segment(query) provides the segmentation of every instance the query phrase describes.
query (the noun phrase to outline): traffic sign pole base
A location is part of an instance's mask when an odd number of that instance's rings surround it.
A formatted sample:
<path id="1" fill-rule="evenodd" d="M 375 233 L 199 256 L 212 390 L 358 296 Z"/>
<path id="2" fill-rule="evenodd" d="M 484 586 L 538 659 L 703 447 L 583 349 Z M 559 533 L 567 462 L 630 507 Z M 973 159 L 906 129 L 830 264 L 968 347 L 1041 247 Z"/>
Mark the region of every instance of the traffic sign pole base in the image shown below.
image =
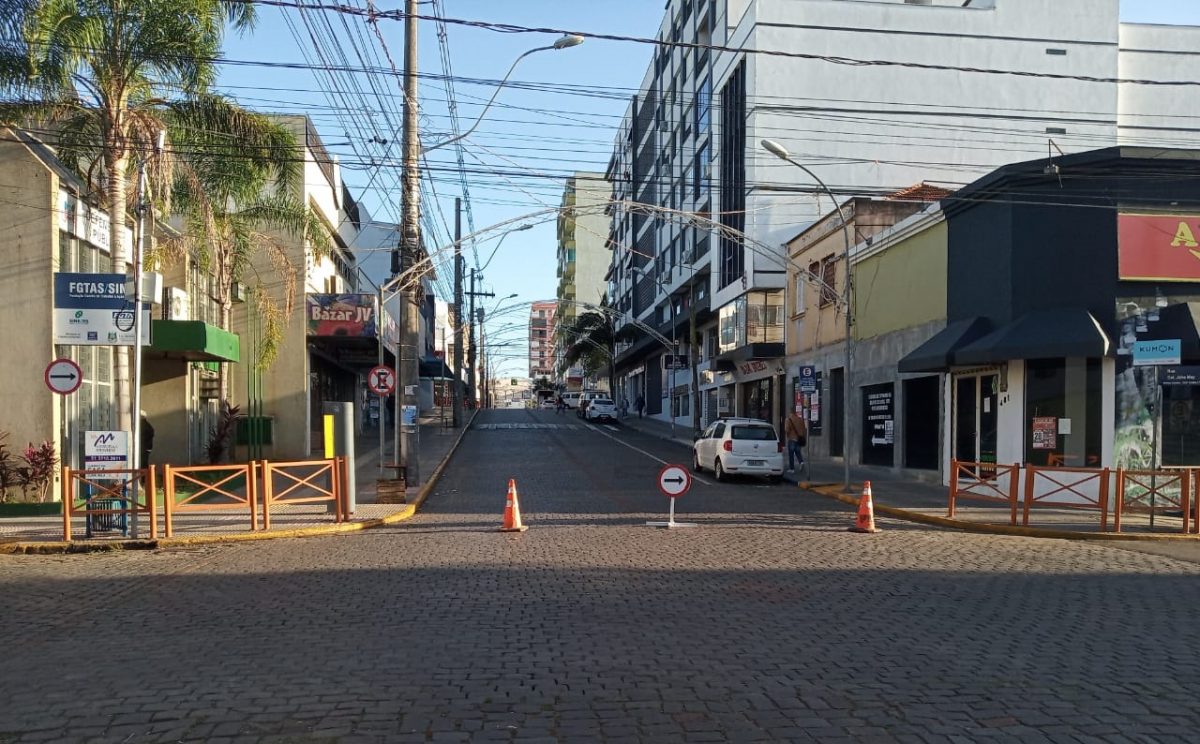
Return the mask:
<path id="1" fill-rule="evenodd" d="M 683 528 L 698 527 L 699 525 L 695 523 L 689 523 L 670 521 L 661 522 L 657 521 L 650 521 L 645 523 L 648 526 L 659 528 L 671 529 L 672 528 Z"/>

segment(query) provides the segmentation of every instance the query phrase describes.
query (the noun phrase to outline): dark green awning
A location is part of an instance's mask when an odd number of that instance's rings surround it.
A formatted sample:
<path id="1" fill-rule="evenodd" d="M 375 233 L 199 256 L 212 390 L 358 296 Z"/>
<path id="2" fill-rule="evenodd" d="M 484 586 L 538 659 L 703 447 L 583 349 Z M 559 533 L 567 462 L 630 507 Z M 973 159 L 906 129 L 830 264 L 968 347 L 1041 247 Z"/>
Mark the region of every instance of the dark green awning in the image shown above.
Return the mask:
<path id="1" fill-rule="evenodd" d="M 240 341 L 237 335 L 199 321 L 152 320 L 152 342 L 147 351 L 165 358 L 196 362 L 240 362 Z"/>

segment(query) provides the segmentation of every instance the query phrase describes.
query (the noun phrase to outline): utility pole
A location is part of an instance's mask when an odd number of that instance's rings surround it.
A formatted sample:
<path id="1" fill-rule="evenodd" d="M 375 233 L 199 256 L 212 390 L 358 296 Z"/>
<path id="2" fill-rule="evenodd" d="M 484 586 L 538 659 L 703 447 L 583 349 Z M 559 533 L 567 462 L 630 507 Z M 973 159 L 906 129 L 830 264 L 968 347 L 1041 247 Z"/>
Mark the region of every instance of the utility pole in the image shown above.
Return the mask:
<path id="1" fill-rule="evenodd" d="M 461 198 L 455 198 L 455 240 L 454 263 L 454 319 L 452 326 L 456 328 L 455 333 L 456 342 L 453 354 L 453 405 L 452 422 L 454 427 L 461 427 L 463 394 L 461 377 L 463 367 L 462 344 L 462 335 L 460 330 L 463 318 L 463 268 L 461 236 Z"/>
<path id="2" fill-rule="evenodd" d="M 470 291 L 466 293 L 469 297 L 468 334 L 468 400 L 478 407 L 476 383 L 476 351 L 474 326 L 476 319 L 475 297 L 495 297 L 494 293 L 476 291 L 477 276 L 480 283 L 482 283 L 482 276 L 478 275 L 476 269 L 472 269 L 470 277 Z"/>
<path id="3" fill-rule="evenodd" d="M 420 146 L 418 124 L 418 4 L 417 0 L 405 0 L 404 94 L 405 100 L 403 127 L 402 245 L 399 253 L 393 252 L 392 263 L 393 276 L 399 275 L 406 263 L 411 269 L 416 263 L 421 250 L 419 186 L 419 170 Z M 398 383 L 401 387 L 396 393 L 395 430 L 395 451 L 405 474 L 406 486 L 420 484 L 419 459 L 417 454 L 419 422 L 415 420 L 410 428 L 404 425 L 402 404 L 416 407 L 419 415 L 419 364 L 418 360 L 419 314 L 415 307 L 415 299 L 420 296 L 420 276 L 412 276 L 405 282 L 410 288 L 399 287 L 399 340 L 396 358 Z"/>

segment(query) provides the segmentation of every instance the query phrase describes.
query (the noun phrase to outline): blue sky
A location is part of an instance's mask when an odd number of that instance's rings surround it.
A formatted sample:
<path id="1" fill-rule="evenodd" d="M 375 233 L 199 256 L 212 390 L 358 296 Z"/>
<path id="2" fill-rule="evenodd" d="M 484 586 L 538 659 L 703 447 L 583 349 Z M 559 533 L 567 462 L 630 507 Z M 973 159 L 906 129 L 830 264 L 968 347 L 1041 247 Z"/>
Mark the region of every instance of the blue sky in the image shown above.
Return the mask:
<path id="1" fill-rule="evenodd" d="M 572 170 L 604 170 L 615 128 L 633 91 L 640 83 L 650 56 L 649 46 L 591 40 L 578 48 L 534 54 L 522 61 L 512 79 L 522 86 L 501 91 L 497 105 L 467 142 L 464 157 L 468 170 L 486 168 L 507 171 L 504 176 L 469 175 L 474 224 L 478 229 L 559 203 L 562 186 L 560 176 Z M 249 65 L 224 65 L 220 84 L 246 106 L 265 111 L 306 112 L 314 119 L 330 151 L 342 159 L 344 179 L 377 219 L 395 221 L 398 216 L 398 168 L 373 164 L 398 155 L 400 81 L 390 74 L 338 73 L 337 82 L 352 94 L 336 99 L 329 94 L 330 81 L 309 71 Z M 593 32 L 653 37 L 664 9 L 662 0 L 441 0 L 448 17 Z M 339 64 L 362 68 L 360 55 L 370 49 L 367 66 L 390 67 L 375 36 L 361 19 L 330 14 L 328 36 L 317 34 L 315 43 L 295 11 L 263 7 L 257 29 L 249 36 L 227 40 L 225 56 L 232 60 L 281 63 L 318 61 L 314 48 Z M 521 52 L 553 42 L 553 35 L 499 33 L 450 25 L 448 40 L 460 117 L 465 128 L 475 120 L 498 79 Z M 508 236 L 485 273 L 485 285 L 499 297 L 519 293 L 499 307 L 554 297 L 555 286 L 555 225 L 550 221 Z M 442 245 L 453 223 L 453 197 L 462 193 L 452 149 L 430 154 L 438 204 L 426 204 L 439 234 L 429 244 Z M 1200 3 L 1195 0 L 1123 0 L 1123 21 L 1200 25 Z M 494 341 L 513 345 L 500 348 L 502 377 L 526 369 L 524 312 L 511 311 L 491 323 Z M 448 131 L 446 92 L 440 79 L 421 81 L 424 142 L 427 147 Z M 442 73 L 437 35 L 432 23 L 423 22 L 419 61 L 423 72 Z M 403 23 L 386 19 L 377 25 L 397 69 L 403 65 Z M 476 245 L 481 265 L 497 244 L 492 240 Z M 374 4 L 379 11 L 402 7 L 400 0 L 380 0 Z M 286 20 L 291 19 L 307 43 L 297 44 Z M 551 90 L 531 90 L 529 83 L 543 84 Z M 348 4 L 365 7 L 365 0 L 350 0 Z M 422 12 L 431 12 L 430 3 L 422 3 Z"/>

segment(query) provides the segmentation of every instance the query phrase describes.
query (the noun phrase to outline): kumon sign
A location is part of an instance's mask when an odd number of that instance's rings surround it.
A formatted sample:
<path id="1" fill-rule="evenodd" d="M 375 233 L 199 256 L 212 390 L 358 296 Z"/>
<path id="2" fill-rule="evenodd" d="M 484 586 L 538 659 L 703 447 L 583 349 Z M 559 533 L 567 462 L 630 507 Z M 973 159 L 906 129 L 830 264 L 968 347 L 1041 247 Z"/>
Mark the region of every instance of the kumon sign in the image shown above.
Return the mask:
<path id="1" fill-rule="evenodd" d="M 1200 281 L 1200 215 L 1170 215 L 1118 214 L 1119 278 L 1126 280 L 1149 280 L 1163 282 L 1179 281 L 1188 282 Z"/>
<path id="2" fill-rule="evenodd" d="M 326 337 L 332 336 L 376 338 L 375 296 L 368 294 L 308 294 L 307 299 L 307 317 L 308 335 Z"/>

